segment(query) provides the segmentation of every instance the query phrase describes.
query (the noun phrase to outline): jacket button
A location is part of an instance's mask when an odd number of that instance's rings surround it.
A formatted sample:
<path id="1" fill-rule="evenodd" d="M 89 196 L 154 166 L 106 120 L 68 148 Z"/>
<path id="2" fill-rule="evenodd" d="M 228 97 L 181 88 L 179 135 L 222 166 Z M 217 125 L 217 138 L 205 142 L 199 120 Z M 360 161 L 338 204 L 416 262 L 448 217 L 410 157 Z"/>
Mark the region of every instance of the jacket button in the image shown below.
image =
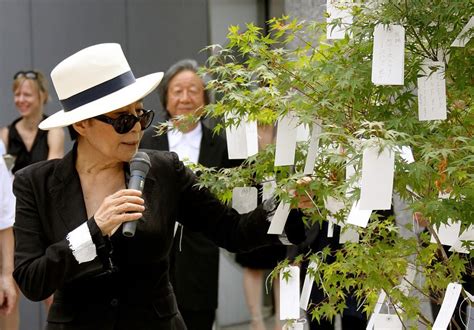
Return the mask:
<path id="1" fill-rule="evenodd" d="M 119 302 L 119 300 L 115 298 L 111 300 L 110 305 L 114 307 L 118 306 Z"/>

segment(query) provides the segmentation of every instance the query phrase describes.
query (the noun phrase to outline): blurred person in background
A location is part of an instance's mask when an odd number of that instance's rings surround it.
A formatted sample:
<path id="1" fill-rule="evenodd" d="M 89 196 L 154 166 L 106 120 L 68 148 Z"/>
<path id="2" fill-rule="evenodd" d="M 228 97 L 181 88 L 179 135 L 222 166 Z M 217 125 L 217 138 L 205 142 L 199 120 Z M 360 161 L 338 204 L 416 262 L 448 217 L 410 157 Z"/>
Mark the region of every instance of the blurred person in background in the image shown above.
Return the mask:
<path id="1" fill-rule="evenodd" d="M 62 128 L 55 129 L 50 131 L 43 131 L 38 128 L 39 123 L 47 117 L 44 113 L 44 106 L 48 102 L 49 96 L 46 79 L 40 71 L 32 70 L 27 71 L 19 71 L 14 75 L 12 87 L 14 103 L 20 116 L 9 125 L 1 130 L 1 137 L 5 145 L 6 152 L 13 161 L 11 170 L 14 175 L 19 170 L 27 166 L 40 161 L 56 158 L 61 158 L 64 154 L 64 132 Z M 18 299 L 13 312 L 10 316 L 1 317 L 7 319 L 11 318 L 18 318 Z M 47 309 L 53 301 L 51 297 L 44 301 Z"/>
<path id="2" fill-rule="evenodd" d="M 20 169 L 36 162 L 48 159 L 61 158 L 64 154 L 64 132 L 62 128 L 49 131 L 43 131 L 38 129 L 39 123 L 47 117 L 44 113 L 44 107 L 47 102 L 49 97 L 46 80 L 44 76 L 41 72 L 34 70 L 28 71 L 20 71 L 15 73 L 12 88 L 14 99 L 14 103 L 20 116 L 16 119 L 6 128 L 2 129 L 1 136 L 6 148 L 7 153 L 15 157 L 15 163 L 12 170 L 13 174 Z"/>
<path id="3" fill-rule="evenodd" d="M 12 227 L 14 222 L 15 206 L 15 199 L 12 190 L 12 177 L 5 164 L 3 157 L 0 157 L 0 316 L 0 329 L 11 330 L 17 330 L 19 327 L 19 317 L 17 299 L 18 301 L 18 289 L 15 283 L 12 275 L 13 269 L 14 241 Z M 4 146 L 0 140 L 0 149 Z"/>
<path id="4" fill-rule="evenodd" d="M 158 135 L 153 128 L 145 132 L 140 145 L 141 148 L 170 151 L 176 152 L 181 161 L 200 164 L 209 167 L 222 168 L 236 166 L 241 162 L 229 162 L 226 142 L 223 137 L 213 133 L 203 122 L 202 118 L 198 122 L 186 123 L 184 117 L 180 124 L 178 117 L 190 114 L 199 116 L 205 105 L 209 104 L 210 97 L 203 80 L 198 74 L 198 65 L 196 61 L 191 59 L 184 59 L 172 65 L 164 75 L 163 79 L 158 88 L 160 100 L 167 120 L 171 120 L 171 124 L 174 128 L 167 130 L 166 134 Z M 218 301 L 218 286 L 219 252 L 218 247 L 201 233 L 194 232 L 179 224 L 176 232 L 170 256 L 170 279 L 176 294 L 179 309 L 188 328 L 198 330 L 211 330 L 214 322 Z"/>

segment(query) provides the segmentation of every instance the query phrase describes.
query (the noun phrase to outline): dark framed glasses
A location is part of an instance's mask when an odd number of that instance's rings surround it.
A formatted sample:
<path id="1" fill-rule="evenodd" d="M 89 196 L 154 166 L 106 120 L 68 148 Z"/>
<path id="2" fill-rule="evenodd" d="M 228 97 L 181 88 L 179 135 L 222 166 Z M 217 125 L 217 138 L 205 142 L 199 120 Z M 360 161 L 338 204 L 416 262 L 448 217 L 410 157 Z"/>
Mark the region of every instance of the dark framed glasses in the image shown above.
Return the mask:
<path id="1" fill-rule="evenodd" d="M 34 79 L 34 80 L 38 79 L 38 73 L 35 71 L 29 70 L 31 71 L 19 71 L 16 73 L 15 74 L 13 78 L 15 80 L 20 77 L 24 77 L 30 79 Z"/>
<path id="2" fill-rule="evenodd" d="M 123 114 L 116 118 L 111 118 L 105 115 L 100 115 L 93 118 L 105 123 L 112 125 L 115 130 L 118 134 L 124 134 L 132 130 L 136 123 L 139 122 L 142 130 L 144 130 L 150 126 L 153 120 L 154 116 L 154 112 L 151 110 L 146 110 L 142 109 L 137 112 L 143 111 L 139 116 L 137 116 L 130 114 Z"/>

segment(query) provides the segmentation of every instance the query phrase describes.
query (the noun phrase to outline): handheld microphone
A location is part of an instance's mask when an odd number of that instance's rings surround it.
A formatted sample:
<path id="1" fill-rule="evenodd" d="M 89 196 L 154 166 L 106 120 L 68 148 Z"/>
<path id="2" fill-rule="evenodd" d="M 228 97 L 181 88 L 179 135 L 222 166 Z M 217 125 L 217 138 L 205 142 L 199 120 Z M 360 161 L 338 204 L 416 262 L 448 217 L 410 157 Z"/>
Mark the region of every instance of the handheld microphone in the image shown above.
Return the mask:
<path id="1" fill-rule="evenodd" d="M 141 191 L 143 191 L 146 176 L 151 166 L 151 163 L 148 155 L 144 152 L 138 151 L 132 158 L 130 162 L 130 177 L 128 187 L 130 189 L 135 189 Z M 122 233 L 125 237 L 134 237 L 137 224 L 136 220 L 124 223 Z"/>

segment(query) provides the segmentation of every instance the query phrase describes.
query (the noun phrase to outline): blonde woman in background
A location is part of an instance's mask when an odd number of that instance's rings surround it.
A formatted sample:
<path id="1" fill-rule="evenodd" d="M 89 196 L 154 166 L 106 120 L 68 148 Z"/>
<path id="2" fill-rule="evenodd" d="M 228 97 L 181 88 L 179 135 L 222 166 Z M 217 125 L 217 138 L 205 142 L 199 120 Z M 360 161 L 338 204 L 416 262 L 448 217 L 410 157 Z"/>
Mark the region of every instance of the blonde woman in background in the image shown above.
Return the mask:
<path id="1" fill-rule="evenodd" d="M 64 130 L 60 128 L 49 131 L 43 131 L 38 128 L 39 123 L 48 117 L 44 114 L 44 107 L 48 100 L 49 96 L 46 79 L 41 72 L 34 70 L 28 71 L 19 71 L 14 75 L 12 89 L 15 106 L 20 116 L 9 125 L 1 130 L 1 137 L 5 145 L 6 153 L 10 155 L 15 159 L 13 167 L 11 170 L 13 174 L 17 171 L 27 166 L 40 161 L 57 158 L 62 158 L 64 154 Z M 19 328 L 19 311 L 18 300 L 13 302 L 11 307 L 12 311 L 6 315 L 0 315 L 0 329 L 14 330 Z M 52 301 L 52 296 L 44 301 L 48 309 Z"/>
<path id="2" fill-rule="evenodd" d="M 49 131 L 42 131 L 38 129 L 39 123 L 47 117 L 44 113 L 44 106 L 47 102 L 49 97 L 46 80 L 43 74 L 38 71 L 30 70 L 32 71 L 20 71 L 15 74 L 12 87 L 14 98 L 14 103 L 20 116 L 16 119 L 6 128 L 2 129 L 1 136 L 6 147 L 7 153 L 15 157 L 15 164 L 12 170 L 13 174 L 20 169 L 36 162 L 48 159 L 61 158 L 64 154 L 64 130 L 60 128 Z"/>

